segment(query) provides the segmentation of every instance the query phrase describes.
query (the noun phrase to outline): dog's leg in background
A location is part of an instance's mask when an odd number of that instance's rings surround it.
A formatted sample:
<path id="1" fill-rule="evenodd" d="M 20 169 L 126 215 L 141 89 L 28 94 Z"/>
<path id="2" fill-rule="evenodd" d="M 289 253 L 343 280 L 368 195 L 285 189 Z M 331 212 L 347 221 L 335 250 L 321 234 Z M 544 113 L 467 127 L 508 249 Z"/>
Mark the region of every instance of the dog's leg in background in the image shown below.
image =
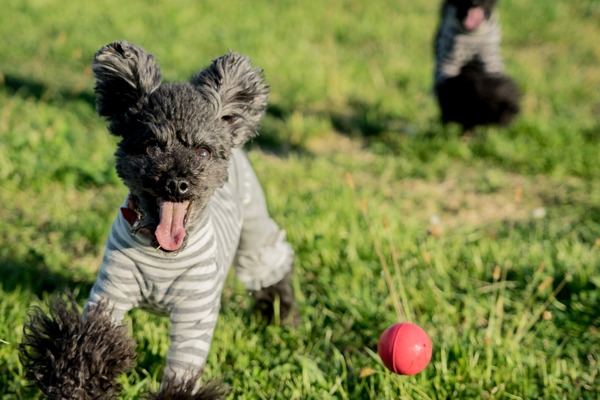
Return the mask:
<path id="1" fill-rule="evenodd" d="M 278 317 L 282 322 L 292 315 L 296 319 L 294 304 L 295 300 L 291 283 L 291 277 L 294 258 L 294 253 L 291 246 L 286 240 L 285 234 L 270 217 L 268 211 L 264 194 L 257 178 L 245 154 L 237 152 L 236 156 L 239 162 L 240 177 L 244 191 L 242 198 L 244 203 L 244 218 L 241 236 L 235 261 L 236 276 L 254 295 L 256 308 L 269 322 Z"/>
<path id="2" fill-rule="evenodd" d="M 113 399 L 122 387 L 115 380 L 122 374 L 133 368 L 136 356 L 135 344 L 128 334 L 126 326 L 117 323 L 113 320 L 107 302 L 102 302 L 96 307 L 87 311 L 85 322 L 73 297 L 69 294 L 69 301 L 57 296 L 48 303 L 48 314 L 39 307 L 32 308 L 29 315 L 29 320 L 24 326 L 23 339 L 19 347 L 21 361 L 26 371 L 27 379 L 41 389 L 47 398 L 84 400 L 89 399 Z"/>

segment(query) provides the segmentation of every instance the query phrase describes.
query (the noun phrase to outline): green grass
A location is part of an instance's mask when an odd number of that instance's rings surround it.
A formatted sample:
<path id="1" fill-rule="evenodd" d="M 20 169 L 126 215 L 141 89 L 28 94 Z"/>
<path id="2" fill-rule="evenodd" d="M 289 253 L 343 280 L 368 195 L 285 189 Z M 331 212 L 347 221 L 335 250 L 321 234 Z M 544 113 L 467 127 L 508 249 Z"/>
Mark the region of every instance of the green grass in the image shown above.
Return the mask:
<path id="1" fill-rule="evenodd" d="M 115 175 L 112 156 L 116 143 L 94 112 L 90 60 L 99 47 L 121 37 L 142 45 L 157 56 L 167 80 L 182 80 L 230 49 L 247 54 L 264 70 L 272 95 L 261 138 L 249 146 L 250 156 L 263 183 L 273 216 L 285 228 L 298 256 L 295 278 L 301 321 L 297 329 L 260 325 L 251 317 L 249 297 L 232 275 L 223 295 L 223 306 L 205 376 L 223 378 L 235 399 L 597 399 L 599 394 L 600 318 L 600 86 L 600 2 L 593 0 L 561 0 L 538 2 L 511 0 L 500 1 L 506 68 L 524 90 L 523 113 L 510 129 L 481 129 L 472 141 L 461 140 L 457 127 L 441 127 L 431 90 L 432 62 L 431 40 L 437 21 L 438 2 L 341 0 L 328 2 L 204 1 L 66 3 L 53 0 L 6 0 L 0 14 L 0 238 L 0 399 L 33 399 L 38 395 L 26 385 L 16 349 L 28 309 L 69 287 L 83 305 L 99 266 L 107 231 L 126 191 Z M 126 318 L 139 347 L 136 371 L 122 378 L 124 399 L 135 399 L 159 383 L 168 342 L 168 321 L 137 311 Z M 388 372 L 377 357 L 377 340 L 383 329 L 402 318 L 414 321 L 430 334 L 434 348 L 431 364 L 417 376 L 401 377 Z M 431 221 L 440 220 L 441 234 L 431 234 Z"/>

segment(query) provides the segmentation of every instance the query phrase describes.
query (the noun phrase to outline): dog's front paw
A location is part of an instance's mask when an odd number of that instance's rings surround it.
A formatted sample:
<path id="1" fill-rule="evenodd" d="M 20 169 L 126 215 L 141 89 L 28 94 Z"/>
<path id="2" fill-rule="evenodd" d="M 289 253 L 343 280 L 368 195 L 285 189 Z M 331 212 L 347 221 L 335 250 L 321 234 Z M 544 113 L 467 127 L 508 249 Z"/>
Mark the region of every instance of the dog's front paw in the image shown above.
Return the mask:
<path id="1" fill-rule="evenodd" d="M 263 318 L 269 322 L 279 321 L 286 322 L 296 325 L 299 319 L 295 305 L 295 298 L 291 282 L 291 278 L 289 274 L 279 282 L 275 284 L 257 291 L 253 292 L 255 303 L 254 308 Z"/>
<path id="2" fill-rule="evenodd" d="M 151 393 L 147 400 L 219 400 L 225 398 L 227 391 L 221 382 L 217 380 L 213 380 L 205 383 L 200 387 L 197 386 L 198 375 L 185 380 L 179 380 L 174 377 L 170 377 L 163 381 L 159 392 L 155 393 Z"/>

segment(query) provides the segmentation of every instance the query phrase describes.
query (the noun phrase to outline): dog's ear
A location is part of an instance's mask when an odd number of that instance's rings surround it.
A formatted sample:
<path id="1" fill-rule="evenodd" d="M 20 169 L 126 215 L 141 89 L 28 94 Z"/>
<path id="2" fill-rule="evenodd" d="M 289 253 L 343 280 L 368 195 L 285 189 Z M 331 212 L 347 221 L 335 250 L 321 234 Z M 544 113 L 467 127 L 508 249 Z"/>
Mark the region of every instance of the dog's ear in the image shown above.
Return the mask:
<path id="1" fill-rule="evenodd" d="M 111 121 L 123 117 L 126 113 L 139 111 L 141 105 L 149 94 L 150 94 L 160 86 L 162 79 L 160 70 L 153 56 L 147 53 L 140 47 L 124 41 L 116 41 L 101 48 L 95 55 L 92 67 L 96 78 L 95 92 L 97 97 L 96 104 L 97 112 Z"/>
<path id="2" fill-rule="evenodd" d="M 207 100 L 214 107 L 217 117 L 231 129 L 233 145 L 239 147 L 251 138 L 257 135 L 261 118 L 264 114 L 267 106 L 269 87 L 264 83 L 262 70 L 258 68 L 253 68 L 250 59 L 237 53 L 231 52 L 214 60 L 210 66 L 192 77 L 191 82 L 195 87 Z"/>

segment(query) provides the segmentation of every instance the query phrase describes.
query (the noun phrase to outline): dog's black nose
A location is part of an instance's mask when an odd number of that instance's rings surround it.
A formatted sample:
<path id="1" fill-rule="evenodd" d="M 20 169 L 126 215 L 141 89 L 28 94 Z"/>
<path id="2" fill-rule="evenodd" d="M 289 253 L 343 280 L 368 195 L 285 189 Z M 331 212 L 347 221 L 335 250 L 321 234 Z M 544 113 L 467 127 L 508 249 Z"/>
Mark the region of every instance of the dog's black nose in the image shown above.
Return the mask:
<path id="1" fill-rule="evenodd" d="M 169 178 L 166 183 L 166 188 L 169 193 L 173 195 L 182 195 L 189 191 L 190 187 L 189 181 L 183 178 Z"/>

